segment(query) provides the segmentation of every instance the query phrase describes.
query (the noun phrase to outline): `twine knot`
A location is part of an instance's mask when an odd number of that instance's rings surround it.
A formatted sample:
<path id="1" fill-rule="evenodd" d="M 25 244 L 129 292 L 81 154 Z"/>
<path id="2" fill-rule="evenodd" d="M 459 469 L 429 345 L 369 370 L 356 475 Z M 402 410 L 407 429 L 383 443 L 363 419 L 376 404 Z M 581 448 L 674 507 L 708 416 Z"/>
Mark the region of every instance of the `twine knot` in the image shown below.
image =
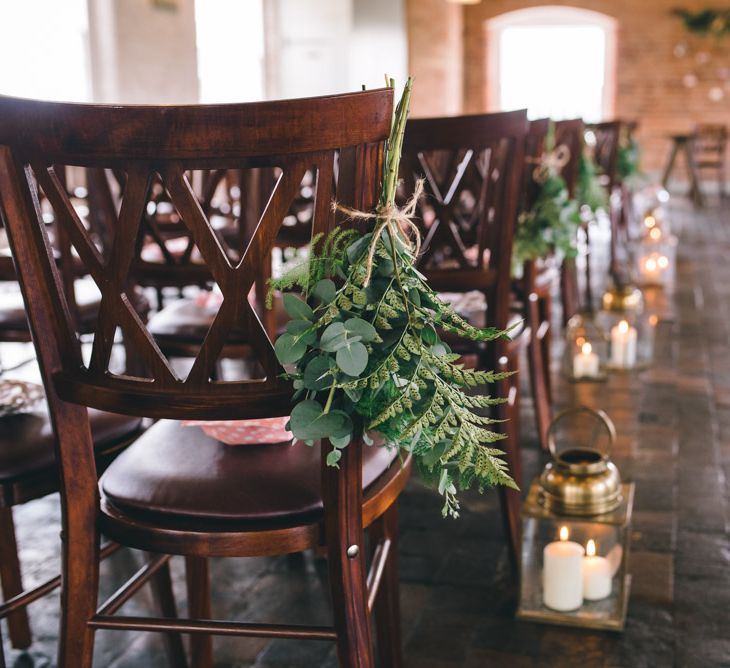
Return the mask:
<path id="1" fill-rule="evenodd" d="M 373 232 L 373 237 L 368 249 L 366 274 L 362 287 L 367 287 L 371 279 L 375 254 L 378 242 L 383 231 L 387 228 L 409 249 L 414 259 L 419 255 L 422 241 L 420 231 L 412 219 L 415 214 L 418 203 L 424 188 L 424 178 L 416 181 L 413 194 L 402 208 L 396 205 L 378 206 L 374 212 L 368 213 L 333 202 L 332 209 L 343 213 L 351 219 L 358 220 L 375 220 L 379 221 Z M 412 240 L 409 232 L 414 236 Z"/>
<path id="2" fill-rule="evenodd" d="M 533 179 L 539 183 L 545 183 L 549 177 L 558 175 L 562 169 L 568 162 L 570 158 L 570 150 L 567 145 L 561 144 L 551 151 L 543 154 L 538 158 L 528 158 L 528 162 L 538 164 L 533 171 Z"/>

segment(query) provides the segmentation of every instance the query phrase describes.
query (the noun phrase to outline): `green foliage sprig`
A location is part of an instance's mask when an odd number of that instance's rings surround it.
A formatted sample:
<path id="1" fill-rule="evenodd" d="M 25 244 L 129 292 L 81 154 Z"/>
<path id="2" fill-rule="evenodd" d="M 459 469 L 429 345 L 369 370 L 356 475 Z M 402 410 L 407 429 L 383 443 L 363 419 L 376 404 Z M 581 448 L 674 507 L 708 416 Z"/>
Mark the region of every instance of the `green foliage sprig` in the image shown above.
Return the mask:
<path id="1" fill-rule="evenodd" d="M 577 211 L 577 203 L 569 198 L 565 181 L 558 174 L 550 174 L 539 186 L 539 191 L 531 209 L 520 216 L 513 241 L 513 272 L 517 273 L 525 261 L 545 257 L 554 252 L 560 257 L 575 257 L 577 253 L 576 239 L 578 222 Z"/>
<path id="2" fill-rule="evenodd" d="M 339 228 L 324 239 L 314 239 L 309 249 L 309 260 L 270 284 L 271 290 L 296 290 L 283 293 L 283 305 L 291 319 L 274 347 L 279 361 L 287 367 L 295 392 L 289 428 L 295 437 L 311 445 L 318 439 L 328 439 L 332 447 L 327 456 L 327 464 L 337 467 L 342 449 L 358 436 L 372 444 L 369 432 L 379 432 L 387 446 L 412 453 L 420 471 L 435 479 L 444 500 L 443 515 L 458 516 L 457 487 L 503 485 L 516 487 L 501 456 L 505 453 L 492 445 L 504 436 L 489 429 L 494 421 L 484 412 L 503 400 L 475 393 L 476 388 L 509 375 L 466 368 L 438 335 L 440 330 L 475 341 L 490 341 L 506 334 L 493 329 L 477 329 L 462 318 L 432 290 L 414 265 L 413 249 L 397 231 L 391 217 L 394 207 L 398 168 L 412 84 L 409 78 L 394 114 L 391 134 L 386 144 L 383 186 L 371 232 L 363 235 Z"/>
<path id="3" fill-rule="evenodd" d="M 580 209 L 586 209 L 594 216 L 599 209 L 606 209 L 608 205 L 608 192 L 601 182 L 598 168 L 595 162 L 590 156 L 582 155 L 578 164 L 578 170 L 576 184 L 576 199 Z"/>
<path id="4" fill-rule="evenodd" d="M 709 8 L 694 12 L 683 9 L 676 9 L 672 10 L 672 14 L 680 18 L 686 29 L 691 32 L 702 35 L 710 35 L 718 37 L 722 37 L 730 35 L 730 9 L 714 9 Z"/>

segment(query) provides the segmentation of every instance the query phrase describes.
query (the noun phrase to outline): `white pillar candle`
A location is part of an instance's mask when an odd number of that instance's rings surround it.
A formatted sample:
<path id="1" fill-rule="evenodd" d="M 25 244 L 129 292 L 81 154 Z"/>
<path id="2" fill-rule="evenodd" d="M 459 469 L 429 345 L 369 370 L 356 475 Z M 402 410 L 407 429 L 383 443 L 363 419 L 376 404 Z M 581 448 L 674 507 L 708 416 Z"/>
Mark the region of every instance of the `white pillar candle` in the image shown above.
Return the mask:
<path id="1" fill-rule="evenodd" d="M 581 351 L 573 357 L 573 375 L 575 378 L 594 377 L 599 376 L 600 362 L 598 355 L 592 351 L 592 345 L 588 342 L 584 342 L 581 347 Z"/>
<path id="2" fill-rule="evenodd" d="M 611 362 L 614 367 L 623 368 L 631 368 L 635 366 L 636 356 L 637 330 L 629 324 L 626 320 L 622 320 L 615 326 L 611 330 Z"/>
<path id="3" fill-rule="evenodd" d="M 611 594 L 612 586 L 612 569 L 608 559 L 596 555 L 596 549 L 594 540 L 589 540 L 586 547 L 586 555 L 583 559 L 582 569 L 583 577 L 583 595 L 586 600 L 594 601 L 606 598 Z"/>
<path id="4" fill-rule="evenodd" d="M 557 611 L 569 611 L 578 609 L 582 605 L 583 595 L 582 560 L 585 553 L 582 545 L 568 540 L 568 527 L 560 527 L 560 540 L 548 544 L 543 550 L 543 601 L 546 606 Z"/>

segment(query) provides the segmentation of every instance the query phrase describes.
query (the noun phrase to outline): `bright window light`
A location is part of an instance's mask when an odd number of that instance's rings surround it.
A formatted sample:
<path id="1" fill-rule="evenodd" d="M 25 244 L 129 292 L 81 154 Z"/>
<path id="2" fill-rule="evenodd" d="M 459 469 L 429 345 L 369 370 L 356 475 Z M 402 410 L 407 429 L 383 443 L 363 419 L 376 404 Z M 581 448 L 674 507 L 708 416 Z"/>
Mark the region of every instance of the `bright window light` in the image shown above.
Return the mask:
<path id="1" fill-rule="evenodd" d="M 90 97 L 90 83 L 88 59 L 88 25 L 87 0 L 24 0 L 20 2 L 0 2 L 0 61 L 3 65 L 0 69 L 0 93 L 13 96 L 65 101 L 88 101 Z"/>
<path id="2" fill-rule="evenodd" d="M 263 0 L 195 0 L 196 34 L 200 101 L 206 103 L 243 102 L 264 99 L 264 33 Z"/>
<path id="3" fill-rule="evenodd" d="M 499 65 L 499 108 L 505 110 L 527 108 L 530 118 L 582 118 L 589 122 L 602 119 L 604 106 L 606 63 L 606 31 L 601 25 L 583 25 L 535 24 L 504 27 L 499 33 L 498 61 Z"/>

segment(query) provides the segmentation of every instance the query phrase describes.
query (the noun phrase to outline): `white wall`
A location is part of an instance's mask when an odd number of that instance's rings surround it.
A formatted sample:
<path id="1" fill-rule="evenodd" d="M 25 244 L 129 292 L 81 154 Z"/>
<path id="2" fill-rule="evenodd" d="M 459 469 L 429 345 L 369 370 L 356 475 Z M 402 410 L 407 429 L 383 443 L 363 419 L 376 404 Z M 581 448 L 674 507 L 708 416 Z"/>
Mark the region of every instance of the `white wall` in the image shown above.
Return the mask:
<path id="1" fill-rule="evenodd" d="M 197 55 L 196 46 L 194 0 L 88 0 L 92 88 L 94 101 L 151 104 L 180 103 L 194 103 L 198 101 Z"/>

